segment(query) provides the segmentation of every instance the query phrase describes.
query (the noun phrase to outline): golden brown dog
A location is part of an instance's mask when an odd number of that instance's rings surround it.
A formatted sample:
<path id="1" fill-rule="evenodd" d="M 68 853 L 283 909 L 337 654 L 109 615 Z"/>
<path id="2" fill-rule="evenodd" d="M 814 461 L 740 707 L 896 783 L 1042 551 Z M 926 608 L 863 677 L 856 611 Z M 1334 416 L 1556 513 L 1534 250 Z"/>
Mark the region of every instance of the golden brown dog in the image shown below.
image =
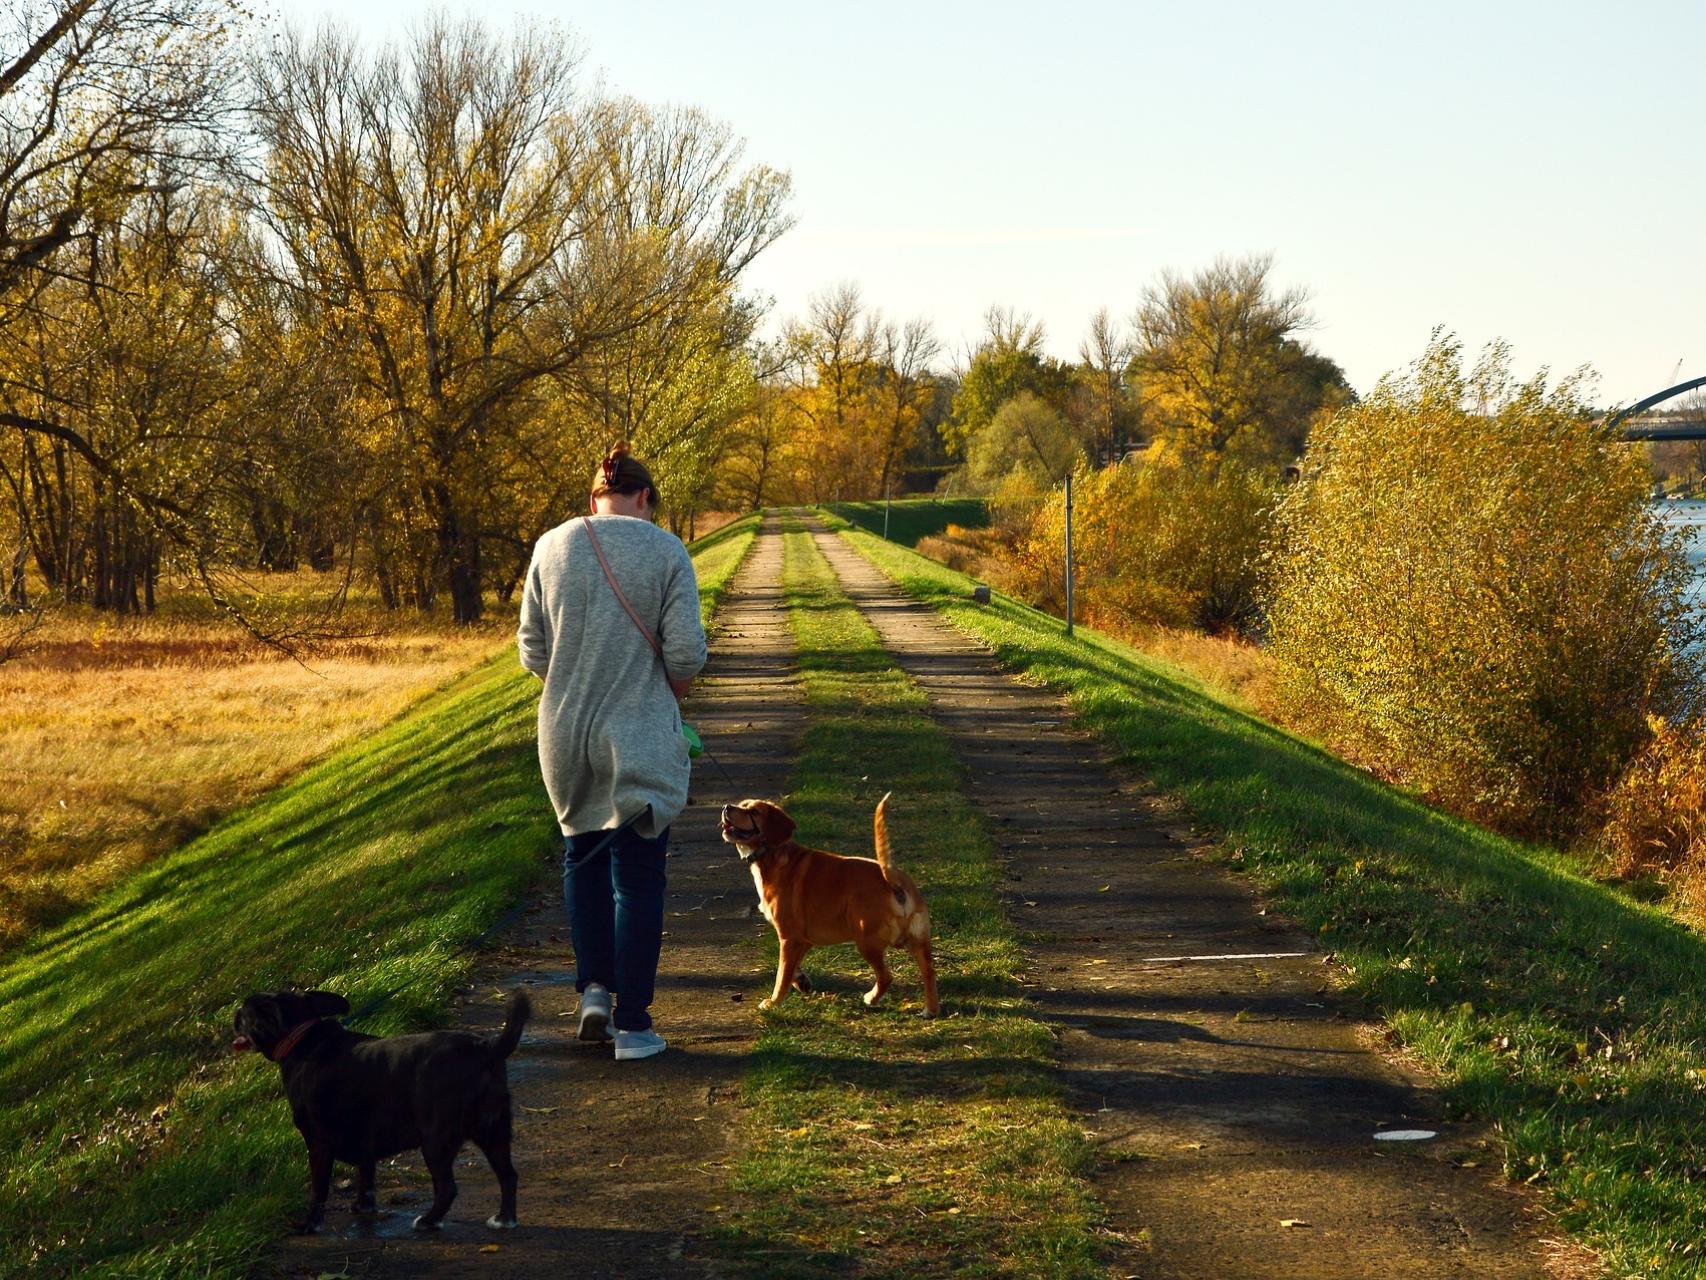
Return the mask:
<path id="1" fill-rule="evenodd" d="M 887 949 L 904 946 L 919 966 L 924 987 L 926 1016 L 935 1017 L 940 1008 L 936 989 L 928 910 L 913 879 L 890 863 L 885 794 L 874 816 L 875 859 L 845 856 L 802 846 L 793 839 L 796 823 L 778 806 L 768 801 L 749 799 L 722 809 L 721 838 L 737 847 L 743 862 L 751 867 L 764 914 L 778 933 L 780 956 L 774 992 L 759 1007 L 767 1008 L 784 998 L 791 987 L 810 990 L 799 969 L 804 956 L 812 947 L 852 942 L 876 973 L 876 984 L 863 996 L 867 1005 L 874 1004 L 891 985 L 892 975 L 884 959 Z"/>

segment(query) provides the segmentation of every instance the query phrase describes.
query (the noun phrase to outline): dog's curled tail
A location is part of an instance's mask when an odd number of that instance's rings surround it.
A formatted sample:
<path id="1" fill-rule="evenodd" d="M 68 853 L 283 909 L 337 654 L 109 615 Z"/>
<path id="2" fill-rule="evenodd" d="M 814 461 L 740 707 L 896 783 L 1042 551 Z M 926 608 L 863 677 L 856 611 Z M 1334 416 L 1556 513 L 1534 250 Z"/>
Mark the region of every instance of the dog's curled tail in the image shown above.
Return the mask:
<path id="1" fill-rule="evenodd" d="M 876 859 L 886 880 L 891 876 L 890 847 L 886 823 L 886 810 L 892 792 L 885 794 L 877 804 L 874 815 L 874 842 Z"/>
<path id="2" fill-rule="evenodd" d="M 513 1053 L 521 1038 L 523 1029 L 531 1014 L 531 1002 L 525 990 L 518 988 L 511 994 L 507 1008 L 505 1021 L 501 1033 L 492 1043 L 493 1054 L 498 1060 L 506 1059 Z"/>

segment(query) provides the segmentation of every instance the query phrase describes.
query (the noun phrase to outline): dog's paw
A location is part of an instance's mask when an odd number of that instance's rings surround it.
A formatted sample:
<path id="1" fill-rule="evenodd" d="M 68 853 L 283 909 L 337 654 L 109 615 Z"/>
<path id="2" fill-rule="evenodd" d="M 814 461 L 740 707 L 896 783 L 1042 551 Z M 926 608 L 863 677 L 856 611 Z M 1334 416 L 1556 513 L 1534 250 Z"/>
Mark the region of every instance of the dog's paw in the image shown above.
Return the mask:
<path id="1" fill-rule="evenodd" d="M 758 1007 L 761 1011 L 771 1009 L 775 1003 L 773 999 L 766 997 L 758 1002 Z"/>
<path id="2" fill-rule="evenodd" d="M 518 1221 L 514 1218 L 505 1219 L 496 1214 L 486 1220 L 487 1227 L 496 1230 L 504 1230 L 515 1229 L 518 1225 Z"/>
<path id="3" fill-rule="evenodd" d="M 415 1218 L 412 1225 L 415 1231 L 436 1231 L 442 1229 L 442 1222 L 430 1220 L 425 1214 Z"/>

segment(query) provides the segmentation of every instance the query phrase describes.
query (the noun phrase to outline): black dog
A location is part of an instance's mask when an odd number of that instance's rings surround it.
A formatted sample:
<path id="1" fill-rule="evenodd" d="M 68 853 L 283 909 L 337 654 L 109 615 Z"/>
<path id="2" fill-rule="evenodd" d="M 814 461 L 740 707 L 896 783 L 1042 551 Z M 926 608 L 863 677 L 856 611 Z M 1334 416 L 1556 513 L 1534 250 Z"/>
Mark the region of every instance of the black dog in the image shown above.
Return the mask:
<path id="1" fill-rule="evenodd" d="M 381 1038 L 352 1032 L 330 1019 L 350 1011 L 349 1001 L 334 993 L 285 991 L 248 996 L 234 1016 L 234 1052 L 253 1048 L 279 1064 L 295 1124 L 308 1143 L 312 1196 L 302 1230 L 317 1231 L 323 1218 L 334 1158 L 354 1166 L 358 1173 L 355 1211 L 374 1212 L 376 1160 L 419 1147 L 433 1179 L 434 1201 L 429 1211 L 415 1220 L 415 1229 L 438 1229 L 457 1192 L 452 1166 L 465 1141 L 472 1139 L 485 1155 L 500 1183 L 501 1205 L 488 1227 L 515 1228 L 517 1176 L 510 1158 L 512 1115 L 504 1062 L 516 1047 L 532 1008 L 526 993 L 518 989 L 510 998 L 502 1031 L 494 1040 L 471 1032 L 449 1031 Z"/>

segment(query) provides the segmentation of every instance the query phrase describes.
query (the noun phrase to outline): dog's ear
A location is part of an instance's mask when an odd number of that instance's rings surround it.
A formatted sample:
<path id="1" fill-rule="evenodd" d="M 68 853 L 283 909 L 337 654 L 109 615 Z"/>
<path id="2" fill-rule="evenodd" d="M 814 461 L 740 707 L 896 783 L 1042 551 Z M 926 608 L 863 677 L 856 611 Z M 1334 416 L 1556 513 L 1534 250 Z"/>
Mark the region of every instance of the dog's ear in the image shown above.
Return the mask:
<path id="1" fill-rule="evenodd" d="M 305 993 L 303 997 L 307 1002 L 314 1016 L 323 1017 L 334 1017 L 349 1013 L 352 1007 L 346 998 L 335 993 L 317 990 Z"/>
<path id="2" fill-rule="evenodd" d="M 778 806 L 768 802 L 761 801 L 751 810 L 759 824 L 762 837 L 766 845 L 774 846 L 784 844 L 791 839 L 796 829 L 796 825 L 789 815 Z"/>

